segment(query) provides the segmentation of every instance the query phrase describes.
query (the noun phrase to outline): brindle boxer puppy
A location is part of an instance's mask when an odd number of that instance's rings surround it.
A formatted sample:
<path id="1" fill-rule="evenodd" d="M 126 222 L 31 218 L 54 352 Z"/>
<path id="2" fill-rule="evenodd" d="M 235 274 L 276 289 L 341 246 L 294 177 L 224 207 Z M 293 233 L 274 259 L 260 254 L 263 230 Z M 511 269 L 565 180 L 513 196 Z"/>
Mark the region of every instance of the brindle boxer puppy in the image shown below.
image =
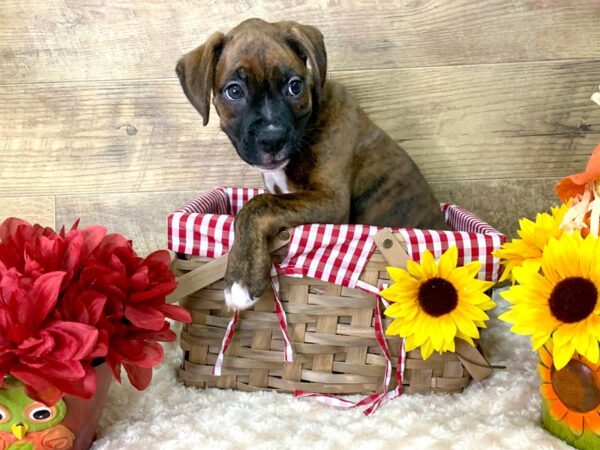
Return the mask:
<path id="1" fill-rule="evenodd" d="M 176 69 L 186 96 L 203 118 L 203 125 L 208 124 L 211 90 L 222 130 L 227 134 L 241 158 L 261 171 L 269 193 L 255 197 L 241 210 L 235 221 L 236 240 L 231 250 L 227 272 L 225 298 L 228 305 L 236 309 L 249 308 L 268 287 L 271 262 L 266 243 L 282 229 L 306 223 L 350 223 L 427 228 L 445 228 L 437 202 L 431 190 L 411 158 L 386 134 L 372 122 L 344 87 L 338 83 L 326 80 L 326 53 L 322 35 L 316 28 L 288 21 L 272 23 L 250 18 L 226 34 L 214 33 L 203 45 L 181 57 Z"/>

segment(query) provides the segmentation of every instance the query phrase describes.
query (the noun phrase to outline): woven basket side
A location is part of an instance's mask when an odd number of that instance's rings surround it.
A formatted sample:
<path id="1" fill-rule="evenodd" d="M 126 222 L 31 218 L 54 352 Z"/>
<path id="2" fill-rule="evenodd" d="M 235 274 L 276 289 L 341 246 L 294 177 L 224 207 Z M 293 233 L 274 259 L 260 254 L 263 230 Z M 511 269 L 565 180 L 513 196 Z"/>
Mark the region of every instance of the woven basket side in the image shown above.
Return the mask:
<path id="1" fill-rule="evenodd" d="M 284 391 L 302 390 L 312 392 L 339 394 L 350 394 L 380 392 L 383 388 L 383 379 L 386 362 L 377 341 L 374 328 L 375 296 L 361 291 L 313 279 L 280 276 L 280 297 L 287 316 L 289 333 L 295 352 L 295 363 L 283 363 L 284 343 L 277 318 L 273 311 L 273 292 L 267 292 L 251 310 L 240 312 L 238 326 L 223 362 L 222 376 L 216 377 L 211 374 L 221 346 L 224 333 L 232 313 L 226 310 L 223 291 L 226 285 L 221 279 L 185 297 L 181 304 L 191 311 L 193 323 L 185 326 L 181 336 L 181 346 L 184 351 L 184 359 L 179 375 L 186 385 L 202 388 L 211 387 L 230 388 L 248 391 L 268 389 Z M 469 381 L 469 376 L 456 356 L 451 354 L 434 355 L 426 361 L 421 360 L 419 351 L 407 354 L 403 383 L 407 392 L 460 392 Z M 382 254 L 376 251 L 366 265 L 359 279 L 377 287 L 390 282 L 385 269 L 388 264 Z M 188 260 L 176 260 L 176 270 L 179 276 L 205 266 L 211 259 L 194 257 Z M 395 368 L 401 340 L 396 337 L 386 337 Z M 384 327 L 390 324 L 390 319 L 384 319 Z"/>

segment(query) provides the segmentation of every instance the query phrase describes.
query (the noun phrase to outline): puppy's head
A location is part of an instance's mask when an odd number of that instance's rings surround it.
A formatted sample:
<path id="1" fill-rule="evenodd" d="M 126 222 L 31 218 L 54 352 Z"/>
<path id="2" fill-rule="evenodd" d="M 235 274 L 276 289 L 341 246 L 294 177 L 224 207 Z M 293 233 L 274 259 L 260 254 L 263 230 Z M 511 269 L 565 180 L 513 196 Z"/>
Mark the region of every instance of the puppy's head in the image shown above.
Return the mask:
<path id="1" fill-rule="evenodd" d="M 186 96 L 203 118 L 204 125 L 208 124 L 211 94 L 215 107 L 219 115 L 222 129 L 229 137 L 241 158 L 248 163 L 262 170 L 275 170 L 283 168 L 294 154 L 298 152 L 308 121 L 319 105 L 321 92 L 326 76 L 326 54 L 322 35 L 316 28 L 292 22 L 268 23 L 259 19 L 249 19 L 236 27 L 226 35 L 218 32 L 211 35 L 203 45 L 186 54 L 179 60 L 176 70 Z"/>

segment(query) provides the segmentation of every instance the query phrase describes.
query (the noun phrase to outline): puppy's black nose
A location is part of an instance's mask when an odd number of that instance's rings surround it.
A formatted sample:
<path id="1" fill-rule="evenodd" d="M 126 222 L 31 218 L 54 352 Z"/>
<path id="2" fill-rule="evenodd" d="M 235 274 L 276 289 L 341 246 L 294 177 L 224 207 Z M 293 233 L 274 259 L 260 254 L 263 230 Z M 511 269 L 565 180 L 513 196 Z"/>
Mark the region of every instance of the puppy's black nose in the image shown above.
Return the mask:
<path id="1" fill-rule="evenodd" d="M 270 124 L 259 131 L 256 141 L 264 152 L 276 154 L 284 145 L 286 140 L 286 131 L 283 126 L 272 124 Z"/>

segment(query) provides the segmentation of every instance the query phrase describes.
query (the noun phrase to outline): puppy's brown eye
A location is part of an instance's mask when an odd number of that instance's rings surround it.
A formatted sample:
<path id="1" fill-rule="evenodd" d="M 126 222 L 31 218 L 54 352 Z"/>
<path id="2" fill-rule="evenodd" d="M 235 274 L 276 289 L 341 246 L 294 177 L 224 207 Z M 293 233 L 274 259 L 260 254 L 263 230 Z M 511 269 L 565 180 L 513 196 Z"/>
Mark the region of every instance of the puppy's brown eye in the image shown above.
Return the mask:
<path id="1" fill-rule="evenodd" d="M 231 100 L 235 101 L 239 100 L 243 98 L 245 94 L 242 88 L 239 84 L 235 83 L 232 83 L 226 87 L 224 91 L 227 98 Z"/>
<path id="2" fill-rule="evenodd" d="M 290 96 L 294 97 L 298 96 L 302 93 L 303 89 L 303 81 L 298 78 L 293 78 L 288 84 L 287 92 Z"/>

